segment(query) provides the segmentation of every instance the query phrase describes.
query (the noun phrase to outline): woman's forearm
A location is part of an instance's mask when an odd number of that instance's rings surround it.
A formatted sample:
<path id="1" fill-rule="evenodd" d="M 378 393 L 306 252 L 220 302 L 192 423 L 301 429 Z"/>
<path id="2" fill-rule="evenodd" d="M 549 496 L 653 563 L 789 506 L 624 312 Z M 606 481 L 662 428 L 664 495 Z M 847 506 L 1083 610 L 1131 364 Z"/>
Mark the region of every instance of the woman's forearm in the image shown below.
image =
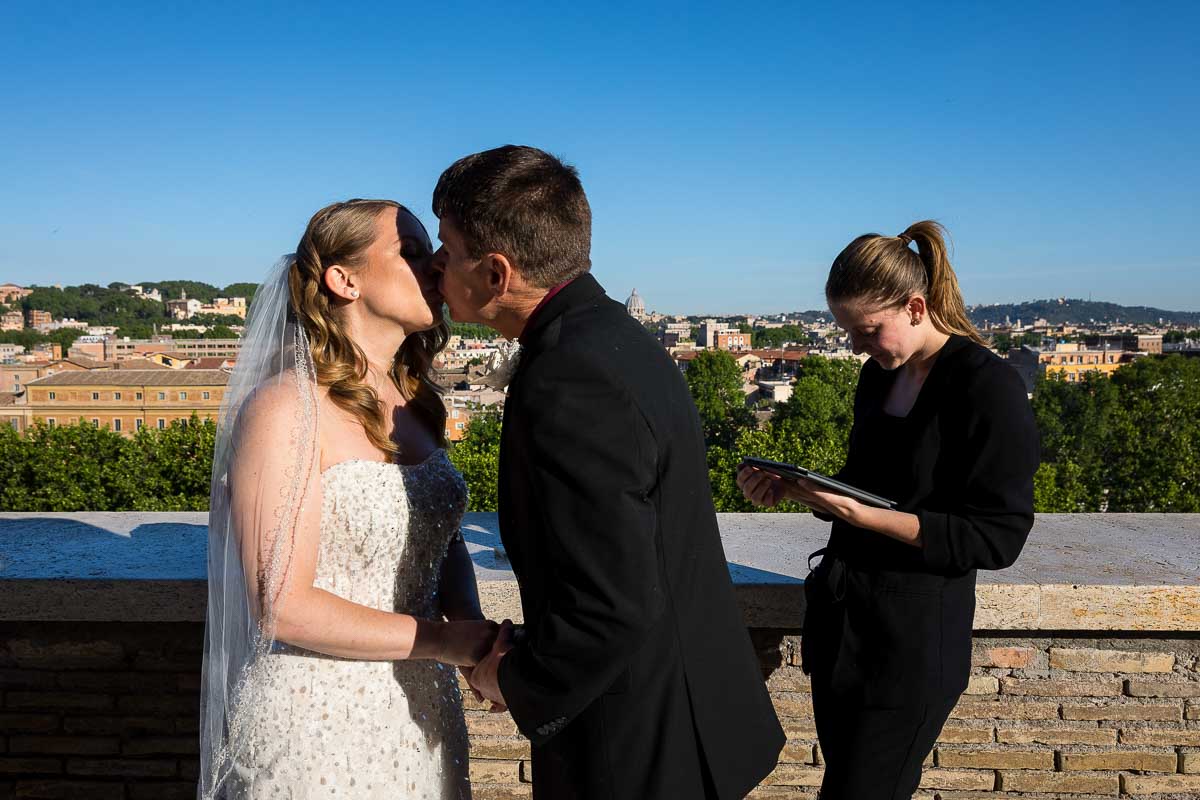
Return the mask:
<path id="1" fill-rule="evenodd" d="M 460 539 L 455 539 L 449 546 L 441 574 L 441 593 L 443 615 L 449 620 L 478 620 L 485 619 L 480 605 L 474 567 L 465 543 Z"/>
<path id="2" fill-rule="evenodd" d="M 921 547 L 920 519 L 914 514 L 855 503 L 856 507 L 849 522 L 857 527 L 873 531 L 915 547 Z"/>
<path id="3" fill-rule="evenodd" d="M 442 623 L 418 619 L 413 616 L 377 610 L 352 602 L 321 589 L 308 587 L 294 589 L 284 598 L 275 622 L 274 639 L 291 645 L 337 657 L 364 660 L 379 660 L 436 659 L 441 650 Z"/>

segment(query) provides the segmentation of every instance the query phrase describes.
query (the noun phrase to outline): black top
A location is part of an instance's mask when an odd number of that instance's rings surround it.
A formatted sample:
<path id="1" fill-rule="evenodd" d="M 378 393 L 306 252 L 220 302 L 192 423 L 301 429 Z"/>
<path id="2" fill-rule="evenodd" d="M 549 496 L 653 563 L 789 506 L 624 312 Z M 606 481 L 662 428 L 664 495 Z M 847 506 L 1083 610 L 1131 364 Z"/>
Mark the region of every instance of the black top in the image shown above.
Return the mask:
<path id="1" fill-rule="evenodd" d="M 730 579 L 711 497 L 700 421 L 685 382 L 662 346 L 587 274 L 551 298 L 522 333 L 524 348 L 505 403 L 499 475 L 499 529 L 520 588 L 527 635 L 500 663 L 499 682 L 519 730 L 531 740 L 539 794 L 549 797 L 657 799 L 706 796 L 702 776 L 709 775 L 719 798 L 741 798 L 771 771 L 784 742 Z"/>
<path id="2" fill-rule="evenodd" d="M 831 590 L 806 616 L 830 614 L 837 622 L 806 619 L 806 633 L 823 641 L 819 653 L 810 643 L 811 665 L 845 688 L 854 688 L 885 702 L 908 696 L 950 696 L 965 688 L 970 668 L 970 641 L 974 607 L 975 569 L 1001 569 L 1014 563 L 1033 524 L 1033 476 L 1039 461 L 1038 436 L 1021 376 L 996 355 L 966 337 L 952 336 L 940 351 L 909 414 L 903 418 L 887 415 L 882 408 L 897 375 L 868 360 L 860 374 L 846 466 L 837 474 L 840 480 L 898 502 L 897 510 L 919 516 L 922 545 L 918 548 L 837 520 L 830 533 L 828 566 L 817 573 L 821 587 Z"/>

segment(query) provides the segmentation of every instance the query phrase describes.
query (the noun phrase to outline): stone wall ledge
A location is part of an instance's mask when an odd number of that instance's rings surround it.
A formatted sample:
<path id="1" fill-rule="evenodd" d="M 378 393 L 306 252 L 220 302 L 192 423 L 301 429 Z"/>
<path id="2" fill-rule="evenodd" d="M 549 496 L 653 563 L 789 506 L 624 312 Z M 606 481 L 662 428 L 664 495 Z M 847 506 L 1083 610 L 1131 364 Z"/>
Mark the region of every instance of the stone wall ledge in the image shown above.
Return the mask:
<path id="1" fill-rule="evenodd" d="M 1008 570 L 980 573 L 974 626 L 977 631 L 1023 631 L 1200 632 L 1200 514 L 1041 514 L 1020 561 Z M 206 513 L 0 513 L 0 621 L 186 622 L 204 620 L 205 602 Z M 829 526 L 806 514 L 721 514 L 720 523 L 729 566 L 749 628 L 800 629 L 803 618 L 803 578 L 807 571 L 807 554 L 824 545 Z M 500 548 L 496 514 L 472 513 L 464 520 L 463 531 L 474 560 L 484 609 L 495 618 L 521 619 L 516 583 Z"/>

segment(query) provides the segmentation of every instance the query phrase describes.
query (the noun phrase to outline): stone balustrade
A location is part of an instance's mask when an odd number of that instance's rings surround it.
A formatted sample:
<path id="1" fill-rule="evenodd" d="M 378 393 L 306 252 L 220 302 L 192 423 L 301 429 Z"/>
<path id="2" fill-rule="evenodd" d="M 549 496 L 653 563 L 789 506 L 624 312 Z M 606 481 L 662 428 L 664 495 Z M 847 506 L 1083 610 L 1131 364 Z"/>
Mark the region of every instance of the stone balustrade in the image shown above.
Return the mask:
<path id="1" fill-rule="evenodd" d="M 927 800 L 1003 798 L 1200 798 L 1200 515 L 1043 515 L 1018 565 L 979 577 L 973 679 L 930 757 L 918 796 Z M 0 798 L 194 798 L 199 671 L 203 637 L 205 514 L 77 514 L 0 514 Z M 722 536 L 741 605 L 788 740 L 778 767 L 753 797 L 813 798 L 822 770 L 807 680 L 798 664 L 806 554 L 822 546 L 828 527 L 808 515 L 721 515 Z M 475 798 L 495 800 L 530 796 L 529 750 L 507 715 L 490 715 L 467 699 Z M 485 609 L 492 617 L 521 619 L 515 581 L 502 555 L 494 514 L 470 514 L 464 523 Z"/>

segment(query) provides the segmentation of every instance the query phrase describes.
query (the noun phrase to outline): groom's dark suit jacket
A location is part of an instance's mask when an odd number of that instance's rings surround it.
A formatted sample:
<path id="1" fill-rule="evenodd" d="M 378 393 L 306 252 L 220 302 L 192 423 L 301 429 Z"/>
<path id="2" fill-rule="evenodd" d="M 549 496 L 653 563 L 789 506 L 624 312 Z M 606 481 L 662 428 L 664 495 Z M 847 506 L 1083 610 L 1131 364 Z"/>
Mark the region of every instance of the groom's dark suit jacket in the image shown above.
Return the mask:
<path id="1" fill-rule="evenodd" d="M 636 800 L 743 796 L 773 769 L 785 739 L 774 712 L 729 577 L 710 492 L 700 422 L 685 381 L 663 347 L 587 274 L 567 285 L 535 314 L 521 338 L 524 348 L 506 401 L 500 464 L 499 516 L 502 539 L 520 585 L 527 637 L 500 662 L 499 683 L 519 730 L 532 741 L 534 797 Z"/>

